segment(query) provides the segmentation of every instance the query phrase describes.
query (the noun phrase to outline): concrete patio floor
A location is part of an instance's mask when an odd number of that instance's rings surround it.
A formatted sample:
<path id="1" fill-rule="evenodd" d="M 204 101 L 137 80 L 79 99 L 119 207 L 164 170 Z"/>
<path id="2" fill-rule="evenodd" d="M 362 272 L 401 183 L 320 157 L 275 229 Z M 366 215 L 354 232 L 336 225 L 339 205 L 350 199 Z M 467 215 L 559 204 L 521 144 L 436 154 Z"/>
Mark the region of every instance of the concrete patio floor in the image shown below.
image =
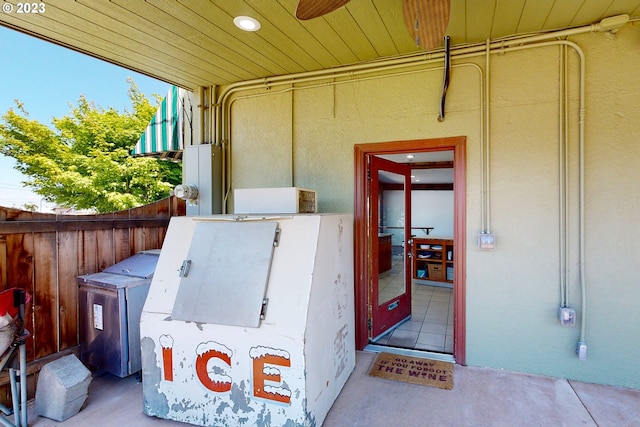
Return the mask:
<path id="1" fill-rule="evenodd" d="M 358 352 L 356 367 L 325 420 L 323 427 L 364 426 L 368 427 L 465 426 L 537 426 L 590 426 L 607 427 L 640 426 L 640 390 L 591 384 L 554 378 L 517 373 L 494 369 L 454 366 L 454 386 L 451 391 L 371 377 L 367 375 L 376 354 L 369 352 Z M 107 374 L 94 376 L 86 406 L 80 413 L 64 422 L 59 422 L 36 416 L 33 401 L 29 403 L 29 426 L 38 427 L 62 426 L 66 427 L 107 426 L 127 427 L 168 426 L 188 426 L 183 423 L 146 416 L 142 411 L 142 385 L 132 376 L 122 379 Z"/>

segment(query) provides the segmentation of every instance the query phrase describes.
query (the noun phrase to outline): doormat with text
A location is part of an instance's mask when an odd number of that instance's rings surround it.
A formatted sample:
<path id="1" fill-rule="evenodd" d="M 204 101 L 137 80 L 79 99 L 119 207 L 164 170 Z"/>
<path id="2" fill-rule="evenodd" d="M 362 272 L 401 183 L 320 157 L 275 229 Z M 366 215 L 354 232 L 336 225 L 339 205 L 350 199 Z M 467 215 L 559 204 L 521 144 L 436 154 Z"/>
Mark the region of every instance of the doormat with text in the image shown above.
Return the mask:
<path id="1" fill-rule="evenodd" d="M 453 363 L 381 352 L 377 356 L 368 374 L 371 376 L 440 388 L 449 390 L 453 388 Z"/>

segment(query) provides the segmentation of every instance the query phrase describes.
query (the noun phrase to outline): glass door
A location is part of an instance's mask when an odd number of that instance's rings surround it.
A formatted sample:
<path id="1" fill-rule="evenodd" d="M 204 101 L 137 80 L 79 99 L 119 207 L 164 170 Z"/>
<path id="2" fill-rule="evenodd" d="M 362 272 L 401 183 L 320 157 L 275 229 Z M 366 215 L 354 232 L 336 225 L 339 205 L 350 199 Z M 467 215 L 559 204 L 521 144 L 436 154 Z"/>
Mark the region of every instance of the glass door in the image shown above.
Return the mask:
<path id="1" fill-rule="evenodd" d="M 369 244 L 371 257 L 370 270 L 369 302 L 370 306 L 369 331 L 369 338 L 374 339 L 411 316 L 411 249 L 409 244 L 411 237 L 411 171 L 409 166 L 376 157 L 371 155 L 369 165 Z M 389 246 L 391 237 L 391 247 L 401 247 L 401 253 L 395 255 Z M 391 271 L 385 270 L 391 264 Z M 391 261 L 386 257 L 392 257 Z"/>

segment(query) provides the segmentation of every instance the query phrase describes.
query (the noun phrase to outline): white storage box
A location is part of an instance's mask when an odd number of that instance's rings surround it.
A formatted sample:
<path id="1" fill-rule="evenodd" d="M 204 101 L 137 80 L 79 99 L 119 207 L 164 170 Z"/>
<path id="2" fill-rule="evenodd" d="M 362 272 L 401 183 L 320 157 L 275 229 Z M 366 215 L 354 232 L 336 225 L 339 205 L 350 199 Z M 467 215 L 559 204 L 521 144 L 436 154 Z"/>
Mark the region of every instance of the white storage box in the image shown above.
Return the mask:
<path id="1" fill-rule="evenodd" d="M 316 191 L 292 187 L 283 187 L 279 188 L 266 188 L 234 189 L 234 214 L 261 214 L 265 213 L 269 214 L 280 213 L 292 214 L 299 213 L 317 213 L 317 196 Z"/>

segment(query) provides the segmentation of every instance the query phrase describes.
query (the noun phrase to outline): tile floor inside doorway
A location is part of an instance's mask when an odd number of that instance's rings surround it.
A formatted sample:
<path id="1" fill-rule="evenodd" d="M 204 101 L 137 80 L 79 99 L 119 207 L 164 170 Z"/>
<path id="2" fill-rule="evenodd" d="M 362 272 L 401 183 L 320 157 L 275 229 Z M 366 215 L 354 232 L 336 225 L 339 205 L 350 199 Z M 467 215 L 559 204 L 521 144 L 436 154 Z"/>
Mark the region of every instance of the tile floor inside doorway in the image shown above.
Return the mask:
<path id="1" fill-rule="evenodd" d="M 375 344 L 386 345 L 390 346 L 447 353 L 453 353 L 453 289 L 441 286 L 434 282 L 412 280 L 412 315 L 410 319 L 376 340 Z M 394 256 L 392 269 L 379 275 L 379 289 L 381 300 L 385 301 L 397 296 L 403 285 L 402 257 Z"/>

